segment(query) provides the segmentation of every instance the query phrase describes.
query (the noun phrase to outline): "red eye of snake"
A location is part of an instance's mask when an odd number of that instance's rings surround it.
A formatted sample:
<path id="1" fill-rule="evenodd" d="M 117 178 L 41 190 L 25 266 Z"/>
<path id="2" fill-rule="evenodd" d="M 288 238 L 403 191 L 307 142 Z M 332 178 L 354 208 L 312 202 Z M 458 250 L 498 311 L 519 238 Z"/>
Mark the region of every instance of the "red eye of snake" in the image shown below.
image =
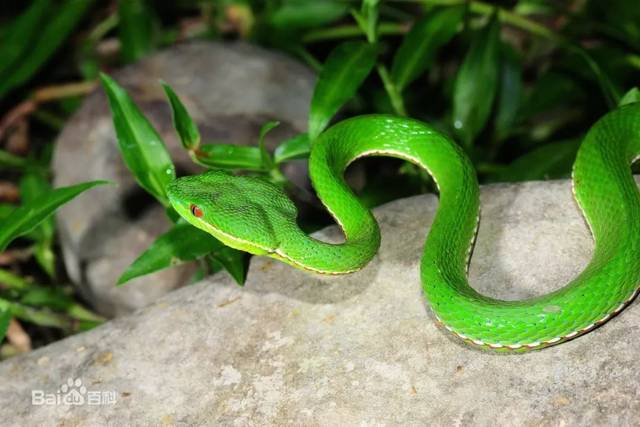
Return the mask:
<path id="1" fill-rule="evenodd" d="M 196 217 L 199 218 L 203 216 L 203 211 L 199 207 L 194 204 L 191 204 L 190 207 L 191 214 Z"/>

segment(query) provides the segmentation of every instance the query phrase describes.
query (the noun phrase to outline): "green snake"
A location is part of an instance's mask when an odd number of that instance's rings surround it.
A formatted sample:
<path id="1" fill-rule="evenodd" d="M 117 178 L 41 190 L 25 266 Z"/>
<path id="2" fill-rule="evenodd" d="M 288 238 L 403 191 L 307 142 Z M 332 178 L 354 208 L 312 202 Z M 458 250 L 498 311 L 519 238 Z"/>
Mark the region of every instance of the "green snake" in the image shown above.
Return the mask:
<path id="1" fill-rule="evenodd" d="M 354 160 L 367 156 L 388 156 L 406 160 L 427 170 L 436 183 L 439 193 L 439 205 L 425 244 L 421 261 L 421 279 L 425 295 L 437 319 L 445 328 L 472 345 L 502 351 L 523 351 L 551 346 L 589 332 L 621 311 L 637 295 L 640 282 L 640 195 L 631 172 L 631 165 L 640 155 L 640 104 L 631 104 L 608 113 L 589 130 L 578 151 L 572 174 L 574 195 L 591 231 L 595 244 L 592 258 L 587 267 L 566 286 L 542 296 L 519 301 L 506 301 L 490 298 L 475 291 L 468 283 L 468 267 L 479 220 L 479 186 L 472 164 L 459 146 L 445 135 L 418 120 L 382 115 L 360 116 L 342 121 L 322 133 L 312 146 L 309 162 L 310 179 L 319 198 L 343 231 L 346 241 L 338 244 L 323 242 L 308 235 L 297 226 L 297 209 L 281 188 L 259 177 L 235 176 L 222 170 L 180 178 L 171 183 L 167 189 L 172 206 L 188 222 L 214 236 L 228 246 L 257 255 L 269 256 L 301 269 L 321 274 L 344 274 L 359 270 L 375 256 L 380 244 L 379 227 L 371 212 L 361 203 L 344 181 L 344 171 Z"/>

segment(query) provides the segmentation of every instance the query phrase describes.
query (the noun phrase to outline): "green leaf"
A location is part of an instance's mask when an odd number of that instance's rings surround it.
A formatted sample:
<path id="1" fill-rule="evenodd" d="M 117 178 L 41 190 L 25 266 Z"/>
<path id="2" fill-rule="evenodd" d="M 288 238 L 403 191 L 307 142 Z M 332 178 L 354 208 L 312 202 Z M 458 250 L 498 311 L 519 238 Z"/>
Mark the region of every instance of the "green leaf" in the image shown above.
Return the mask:
<path id="1" fill-rule="evenodd" d="M 0 221 L 2 221 L 10 215 L 16 208 L 16 206 L 11 204 L 4 203 L 0 203 Z"/>
<path id="2" fill-rule="evenodd" d="M 37 30 L 42 21 L 45 17 L 51 6 L 51 0 L 36 0 L 11 24 L 7 31 L 7 35 L 2 40 L 2 44 L 0 44 L 0 76 L 7 77 L 1 73 L 13 66 L 28 50 L 31 45 L 33 38 L 38 34 Z"/>
<path id="3" fill-rule="evenodd" d="M 12 240 L 30 231 L 55 212 L 57 208 L 71 200 L 78 195 L 85 191 L 98 185 L 102 185 L 108 183 L 107 181 L 93 181 L 72 186 L 59 188 L 52 190 L 44 195 L 15 209 L 3 222 L 0 227 L 0 251 L 4 250 Z"/>
<path id="4" fill-rule="evenodd" d="M 363 42 L 345 42 L 334 49 L 329 55 L 319 75 L 314 91 L 311 103 L 309 121 L 309 137 L 312 142 L 326 127 L 332 118 L 343 104 L 354 96 L 360 86 L 371 71 L 376 61 L 377 51 L 376 46 Z"/>
<path id="5" fill-rule="evenodd" d="M 243 285 L 245 281 L 248 268 L 248 262 L 249 258 L 247 253 L 246 253 L 226 246 L 215 251 L 209 256 L 205 257 L 208 263 L 211 271 L 217 271 L 221 267 L 225 269 L 239 285 Z"/>
<path id="6" fill-rule="evenodd" d="M 20 169 L 25 168 L 28 164 L 28 160 L 22 157 L 17 156 L 3 150 L 0 150 L 0 167 L 7 168 Z"/>
<path id="7" fill-rule="evenodd" d="M 265 138 L 267 133 L 281 124 L 277 121 L 271 121 L 264 124 L 261 128 L 259 135 L 259 147 L 261 155 L 262 164 L 265 169 L 269 170 L 273 169 L 274 165 L 273 159 L 267 150 L 265 143 Z"/>
<path id="8" fill-rule="evenodd" d="M 46 21 L 39 30 L 37 39 L 28 44 L 29 48 L 17 63 L 0 76 L 0 96 L 30 79 L 52 55 L 77 25 L 85 13 L 93 4 L 95 0 L 68 0 L 62 3 L 53 13 L 49 13 Z"/>
<path id="9" fill-rule="evenodd" d="M 37 262 L 52 279 L 55 274 L 55 255 L 52 247 L 55 230 L 55 223 L 52 216 L 50 216 L 24 236 L 36 241 L 34 248 L 34 256 Z M 43 174 L 37 170 L 30 170 L 20 179 L 20 188 L 21 200 L 23 204 L 35 202 L 50 191 L 52 187 Z"/>
<path id="10" fill-rule="evenodd" d="M 201 141 L 201 137 L 197 126 L 189 114 L 187 110 L 177 95 L 169 85 L 164 82 L 161 82 L 172 109 L 174 127 L 177 132 L 183 147 L 188 150 L 192 150 L 197 149 Z"/>
<path id="11" fill-rule="evenodd" d="M 497 90 L 500 60 L 499 56 L 500 26 L 499 22 L 494 15 L 486 27 L 474 36 L 471 46 L 456 77 L 453 98 L 453 126 L 458 136 L 468 148 L 472 144 L 473 140 L 483 128 L 488 120 Z"/>
<path id="12" fill-rule="evenodd" d="M 276 164 L 279 164 L 286 161 L 296 159 L 308 157 L 310 150 L 310 145 L 309 138 L 307 133 L 301 133 L 283 142 L 275 149 L 274 156 L 274 160 Z"/>
<path id="13" fill-rule="evenodd" d="M 123 88 L 107 75 L 101 74 L 102 82 L 108 97 L 118 141 L 119 148 L 125 163 L 136 179 L 139 185 L 161 202 L 165 206 L 169 206 L 168 198 L 166 192 L 166 186 L 176 178 L 175 168 L 163 141 L 158 133 L 132 100 Z"/>
<path id="14" fill-rule="evenodd" d="M 262 160 L 262 155 L 259 147 L 244 146 L 229 144 L 203 144 L 194 152 L 192 157 L 195 162 L 203 166 L 211 168 L 232 169 L 240 169 L 265 172 Z"/>
<path id="15" fill-rule="evenodd" d="M 502 43 L 502 60 L 500 74 L 500 81 L 499 96 L 497 102 L 497 111 L 495 121 L 495 130 L 497 139 L 502 140 L 508 136 L 512 130 L 513 126 L 516 122 L 523 93 L 522 80 L 522 69 L 521 60 L 515 50 L 509 45 Z"/>
<path id="16" fill-rule="evenodd" d="M 209 234 L 185 222 L 181 222 L 176 224 L 167 232 L 158 237 L 150 247 L 131 264 L 118 280 L 118 285 L 123 284 L 134 278 L 189 261 L 193 261 L 214 251 L 221 249 L 225 245 Z"/>
<path id="17" fill-rule="evenodd" d="M 570 175 L 572 165 L 575 160 L 576 154 L 580 144 L 580 139 L 575 139 L 545 145 L 537 148 L 518 158 L 494 175 L 491 180 L 496 181 L 511 182 L 560 178 Z"/>
<path id="18" fill-rule="evenodd" d="M 9 302 L 5 300 L 0 299 L 0 343 L 2 342 L 5 336 L 10 322 L 12 317 L 11 306 Z"/>
<path id="19" fill-rule="evenodd" d="M 433 62 L 439 49 L 451 39 L 456 33 L 464 15 L 464 7 L 451 7 L 442 9 L 438 9 L 416 22 L 404 38 L 393 59 L 391 75 L 393 81 L 401 91 L 405 88 L 425 71 Z"/>
<path id="20" fill-rule="evenodd" d="M 44 195 L 51 191 L 52 187 L 44 176 L 36 170 L 30 170 L 20 178 L 20 189 L 21 201 L 23 204 L 34 203 Z M 45 220 L 29 233 L 29 237 L 34 240 L 39 242 L 52 240 L 54 235 L 55 225 L 52 217 Z"/>
<path id="21" fill-rule="evenodd" d="M 304 29 L 322 26 L 333 22 L 347 14 L 349 5 L 342 1 L 334 0 L 313 1 L 303 0 L 289 0 L 284 2 L 278 9 L 274 11 L 269 20 L 272 27 L 287 31 Z"/>
<path id="22" fill-rule="evenodd" d="M 119 26 L 118 24 L 119 37 L 121 44 L 121 53 L 125 62 L 133 62 L 141 58 L 152 51 L 155 46 L 155 36 L 157 25 L 157 21 L 152 9 L 145 0 L 119 0 L 118 4 Z"/>
<path id="23" fill-rule="evenodd" d="M 622 106 L 628 104 L 638 102 L 640 102 L 640 91 L 638 87 L 634 87 L 624 94 L 622 98 L 621 98 L 618 106 Z"/>
<path id="24" fill-rule="evenodd" d="M 374 44 L 377 40 L 379 7 L 380 0 L 362 0 L 361 12 L 359 14 L 352 12 L 352 13 L 367 36 L 367 41 Z"/>
<path id="25" fill-rule="evenodd" d="M 527 120 L 539 114 L 543 114 L 548 111 L 562 107 L 565 111 L 567 106 L 586 97 L 584 90 L 576 81 L 569 76 L 551 71 L 544 74 L 537 79 L 530 93 L 523 101 L 519 112 L 520 120 Z"/>

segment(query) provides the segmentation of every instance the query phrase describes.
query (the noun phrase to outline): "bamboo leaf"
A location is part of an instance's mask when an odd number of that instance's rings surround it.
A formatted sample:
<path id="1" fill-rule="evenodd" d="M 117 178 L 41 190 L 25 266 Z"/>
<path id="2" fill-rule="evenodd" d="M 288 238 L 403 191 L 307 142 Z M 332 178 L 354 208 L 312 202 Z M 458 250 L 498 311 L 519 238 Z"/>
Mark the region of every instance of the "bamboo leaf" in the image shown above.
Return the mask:
<path id="1" fill-rule="evenodd" d="M 522 80 L 522 69 L 521 60 L 515 50 L 505 43 L 502 43 L 502 60 L 500 72 L 500 79 L 499 96 L 497 102 L 497 111 L 495 121 L 495 126 L 496 136 L 498 140 L 502 140 L 508 136 L 517 120 L 523 93 Z"/>
<path id="2" fill-rule="evenodd" d="M 118 145 L 125 163 L 136 179 L 139 185 L 161 202 L 165 206 L 169 206 L 165 188 L 176 177 L 175 168 L 163 141 L 158 133 L 122 87 L 107 75 L 101 74 L 102 83 L 108 97 L 118 141 Z"/>
<path id="3" fill-rule="evenodd" d="M 454 88 L 453 105 L 453 126 L 458 136 L 463 142 L 465 146 L 469 147 L 477 135 L 484 127 L 489 117 L 497 90 L 497 86 L 499 75 L 499 45 L 500 25 L 495 14 L 489 23 L 474 38 L 470 48 L 456 77 Z"/>
<path id="4" fill-rule="evenodd" d="M 197 149 L 201 141 L 201 137 L 197 126 L 189 114 L 186 108 L 177 95 L 169 85 L 164 82 L 161 82 L 172 109 L 173 119 L 174 126 L 177 132 L 183 147 L 188 150 L 192 150 Z"/>
<path id="5" fill-rule="evenodd" d="M 151 9 L 145 0 L 118 0 L 119 27 L 119 37 L 121 44 L 121 52 L 123 57 L 126 62 L 132 62 L 136 61 L 152 51 L 155 46 L 155 36 L 157 24 L 153 9 Z"/>
<path id="6" fill-rule="evenodd" d="M 57 208 L 71 200 L 83 192 L 98 185 L 102 185 L 108 183 L 107 181 L 93 181 L 72 186 L 55 189 L 40 197 L 24 204 L 12 211 L 10 215 L 4 220 L 0 227 L 0 251 L 4 250 L 12 240 L 27 233 L 37 226 L 55 212 Z"/>
<path id="7" fill-rule="evenodd" d="M 262 164 L 265 169 L 270 170 L 274 168 L 274 162 L 266 148 L 265 142 L 266 134 L 280 124 L 278 121 L 271 121 L 264 124 L 261 128 L 259 136 L 259 147 L 261 155 Z"/>
<path id="8" fill-rule="evenodd" d="M 570 175 L 571 170 L 580 142 L 579 138 L 545 145 L 535 149 L 518 158 L 497 173 L 492 177 L 492 181 L 498 181 L 511 182 L 535 180 L 559 178 Z"/>
<path id="9" fill-rule="evenodd" d="M 189 261 L 193 261 L 225 246 L 222 243 L 209 234 L 185 222 L 179 222 L 168 231 L 157 238 L 152 245 L 131 264 L 118 280 L 118 285 L 122 285 L 132 279 Z"/>
<path id="10" fill-rule="evenodd" d="M 200 165 L 211 168 L 232 169 L 240 169 L 265 172 L 265 169 L 262 160 L 262 153 L 258 147 L 244 146 L 229 144 L 203 144 L 192 155 L 193 160 Z"/>
<path id="11" fill-rule="evenodd" d="M 89 8 L 93 5 L 94 0 L 69 0 L 61 3 L 54 13 L 49 13 L 48 18 L 37 33 L 37 39 L 28 45 L 29 49 L 16 64 L 0 76 L 0 96 L 30 79 L 53 54 L 76 26 Z"/>
<path id="12" fill-rule="evenodd" d="M 440 9 L 428 14 L 414 24 L 403 40 L 393 59 L 391 74 L 392 79 L 400 91 L 404 89 L 427 69 L 434 62 L 438 49 L 448 42 L 456 33 L 464 15 L 464 7 L 450 7 L 448 8 Z"/>
<path id="13" fill-rule="evenodd" d="M 639 87 L 635 87 L 631 89 L 620 99 L 619 106 L 637 102 L 640 102 L 640 90 L 637 88 Z"/>
<path id="14" fill-rule="evenodd" d="M 332 118 L 343 104 L 354 96 L 360 86 L 371 71 L 375 63 L 377 53 L 375 46 L 364 42 L 345 42 L 331 52 L 319 75 L 312 98 L 309 119 L 309 137 L 312 142 L 326 127 Z"/>
<path id="15" fill-rule="evenodd" d="M 310 150 L 310 145 L 308 135 L 306 132 L 295 136 L 281 143 L 276 149 L 274 153 L 274 160 L 276 164 L 279 164 L 286 161 L 295 159 L 308 157 Z"/>

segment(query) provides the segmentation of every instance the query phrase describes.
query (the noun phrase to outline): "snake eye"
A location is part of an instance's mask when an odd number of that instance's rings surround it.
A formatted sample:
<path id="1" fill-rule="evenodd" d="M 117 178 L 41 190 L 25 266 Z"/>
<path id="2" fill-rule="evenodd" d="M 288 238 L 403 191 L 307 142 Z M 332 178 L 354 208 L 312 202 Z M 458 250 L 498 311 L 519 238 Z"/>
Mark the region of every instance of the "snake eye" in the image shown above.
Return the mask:
<path id="1" fill-rule="evenodd" d="M 201 208 L 200 208 L 194 204 L 191 204 L 190 207 L 191 214 L 196 217 L 199 218 L 203 216 L 203 212 Z"/>

